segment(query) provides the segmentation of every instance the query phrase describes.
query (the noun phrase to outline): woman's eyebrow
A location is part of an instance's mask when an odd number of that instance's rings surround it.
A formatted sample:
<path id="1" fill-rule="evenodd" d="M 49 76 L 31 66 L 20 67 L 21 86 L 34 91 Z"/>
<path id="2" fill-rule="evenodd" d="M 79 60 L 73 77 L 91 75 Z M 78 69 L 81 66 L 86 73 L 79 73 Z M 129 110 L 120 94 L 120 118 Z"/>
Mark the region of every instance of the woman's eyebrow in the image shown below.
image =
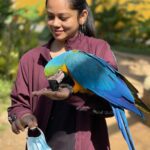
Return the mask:
<path id="1" fill-rule="evenodd" d="M 70 16 L 70 13 L 64 12 L 60 13 L 55 13 L 58 15 L 66 15 Z M 56 14 L 51 11 L 47 10 L 47 13 L 50 14 Z"/>

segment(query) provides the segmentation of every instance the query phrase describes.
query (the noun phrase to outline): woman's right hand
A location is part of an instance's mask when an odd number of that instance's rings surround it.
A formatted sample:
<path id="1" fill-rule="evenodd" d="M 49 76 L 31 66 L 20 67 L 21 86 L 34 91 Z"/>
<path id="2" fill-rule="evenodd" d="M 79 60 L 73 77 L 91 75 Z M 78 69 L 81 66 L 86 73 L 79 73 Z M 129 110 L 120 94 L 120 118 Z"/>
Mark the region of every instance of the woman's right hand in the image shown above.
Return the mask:
<path id="1" fill-rule="evenodd" d="M 27 113 L 29 114 L 24 114 L 20 119 L 16 119 L 16 120 L 12 122 L 11 127 L 12 125 L 12 130 L 15 134 L 19 134 L 21 130 L 22 131 L 25 131 L 23 130 L 27 127 L 32 128 L 37 127 L 37 120 L 35 116 L 31 114 Z"/>

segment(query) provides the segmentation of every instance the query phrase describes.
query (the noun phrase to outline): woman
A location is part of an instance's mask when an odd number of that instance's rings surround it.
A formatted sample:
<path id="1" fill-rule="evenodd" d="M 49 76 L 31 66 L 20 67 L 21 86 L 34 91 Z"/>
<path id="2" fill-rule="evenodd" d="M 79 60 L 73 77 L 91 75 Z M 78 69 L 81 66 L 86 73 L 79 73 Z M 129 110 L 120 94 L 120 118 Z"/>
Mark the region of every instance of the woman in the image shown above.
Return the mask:
<path id="1" fill-rule="evenodd" d="M 94 54 L 102 58 L 112 65 L 113 67 L 117 69 L 116 61 L 110 47 L 106 41 L 100 39 L 96 39 L 94 36 L 93 19 L 88 6 L 85 0 L 46 0 L 46 9 L 48 17 L 47 23 L 53 36 L 48 43 L 44 46 L 32 49 L 22 56 L 21 60 L 20 60 L 18 72 L 15 84 L 11 94 L 12 104 L 8 109 L 9 120 L 11 124 L 13 132 L 17 134 L 24 130 L 25 126 L 31 128 L 37 126 L 42 129 L 46 137 L 48 144 L 55 150 L 110 150 L 107 128 L 105 118 L 113 115 L 110 107 L 111 106 L 95 95 L 75 94 L 70 94 L 70 90 L 66 88 L 60 89 L 57 91 L 52 92 L 48 95 L 45 93 L 35 96 L 32 95 L 33 91 L 38 91 L 49 86 L 48 82 L 44 74 L 44 67 L 49 60 L 58 55 L 68 50 L 77 49 Z M 93 110 L 101 112 L 98 114 L 93 113 Z"/>

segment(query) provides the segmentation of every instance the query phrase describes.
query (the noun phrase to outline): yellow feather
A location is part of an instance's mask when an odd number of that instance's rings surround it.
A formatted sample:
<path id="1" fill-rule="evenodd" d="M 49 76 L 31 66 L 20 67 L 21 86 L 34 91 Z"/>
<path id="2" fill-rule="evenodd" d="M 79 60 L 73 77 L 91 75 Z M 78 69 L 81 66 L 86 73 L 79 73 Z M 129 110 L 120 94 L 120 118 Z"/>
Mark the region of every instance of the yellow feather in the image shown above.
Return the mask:
<path id="1" fill-rule="evenodd" d="M 69 73 L 69 72 L 66 65 L 64 64 L 61 68 L 61 70 L 67 74 Z"/>

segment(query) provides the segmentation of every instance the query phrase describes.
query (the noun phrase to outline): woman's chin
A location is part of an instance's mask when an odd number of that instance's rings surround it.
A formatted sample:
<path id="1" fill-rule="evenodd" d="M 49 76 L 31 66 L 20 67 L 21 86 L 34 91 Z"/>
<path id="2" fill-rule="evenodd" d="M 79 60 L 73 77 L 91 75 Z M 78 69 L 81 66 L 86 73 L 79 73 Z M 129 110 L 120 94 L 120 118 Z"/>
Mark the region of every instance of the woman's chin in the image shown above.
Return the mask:
<path id="1" fill-rule="evenodd" d="M 65 41 L 66 40 L 66 36 L 62 35 L 54 35 L 52 36 L 56 39 L 54 40 L 61 41 Z"/>
<path id="2" fill-rule="evenodd" d="M 59 37 L 55 37 L 54 36 L 55 40 L 62 42 L 63 42 L 67 39 Z"/>

